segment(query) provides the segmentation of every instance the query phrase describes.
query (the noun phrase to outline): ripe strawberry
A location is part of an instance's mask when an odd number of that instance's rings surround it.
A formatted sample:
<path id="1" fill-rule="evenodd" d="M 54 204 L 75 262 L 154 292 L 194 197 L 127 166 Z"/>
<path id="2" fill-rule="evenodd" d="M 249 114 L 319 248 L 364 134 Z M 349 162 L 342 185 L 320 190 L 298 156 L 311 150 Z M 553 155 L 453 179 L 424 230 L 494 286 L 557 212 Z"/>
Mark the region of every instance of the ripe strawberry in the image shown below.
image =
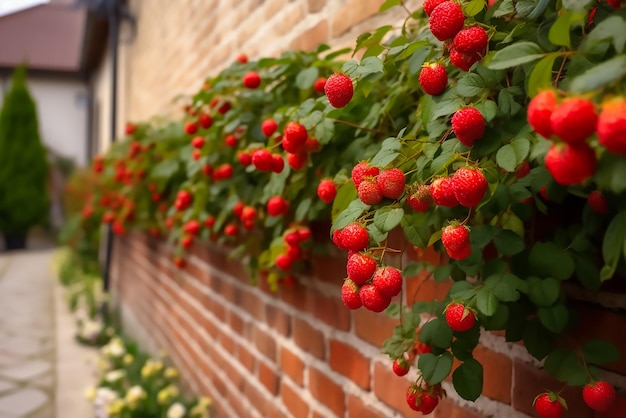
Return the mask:
<path id="1" fill-rule="evenodd" d="M 593 102 L 587 99 L 574 97 L 563 100 L 552 113 L 550 119 L 552 131 L 562 140 L 572 145 L 576 145 L 584 143 L 585 139 L 595 132 L 598 118 Z"/>
<path id="2" fill-rule="evenodd" d="M 557 105 L 557 99 L 553 90 L 545 90 L 537 94 L 530 102 L 527 111 L 527 119 L 529 123 L 534 130 L 545 138 L 550 138 L 553 134 L 551 123 L 551 117 Z"/>
<path id="3" fill-rule="evenodd" d="M 175 204 L 178 210 L 183 210 L 187 208 L 192 202 L 193 198 L 191 194 L 188 192 L 184 190 L 177 192 L 176 202 Z"/>
<path id="4" fill-rule="evenodd" d="M 133 135 L 135 132 L 137 128 L 137 127 L 134 123 L 128 122 L 127 122 L 125 126 L 125 131 L 126 135 Z"/>
<path id="5" fill-rule="evenodd" d="M 347 250 L 347 247 L 343 244 L 342 237 L 342 231 L 344 230 L 334 230 L 332 234 L 332 242 L 341 250 Z"/>
<path id="6" fill-rule="evenodd" d="M 392 369 L 394 373 L 395 374 L 400 377 L 404 376 L 408 373 L 410 369 L 410 365 L 403 359 L 395 359 L 392 365 Z"/>
<path id="7" fill-rule="evenodd" d="M 249 71 L 251 72 L 246 73 L 243 78 L 243 83 L 245 87 L 251 89 L 255 89 L 259 87 L 261 83 L 261 78 L 258 73 L 254 71 Z"/>
<path id="8" fill-rule="evenodd" d="M 454 181 L 452 177 L 442 177 L 434 180 L 430 185 L 429 190 L 430 194 L 436 205 L 441 206 L 449 207 L 451 208 L 457 206 L 459 203 L 455 195 L 455 190 Z"/>
<path id="9" fill-rule="evenodd" d="M 195 220 L 190 220 L 184 225 L 183 230 L 186 233 L 193 236 L 197 235 L 201 228 L 201 225 L 199 221 Z"/>
<path id="10" fill-rule="evenodd" d="M 289 209 L 289 202 L 280 196 L 274 196 L 269 199 L 267 203 L 267 211 L 270 216 L 280 216 L 285 214 Z"/>
<path id="11" fill-rule="evenodd" d="M 305 151 L 308 153 L 314 153 L 320 151 L 321 146 L 320 141 L 313 137 L 309 137 L 306 141 L 305 146 Z"/>
<path id="12" fill-rule="evenodd" d="M 205 143 L 205 141 L 203 137 L 194 137 L 191 142 L 192 147 L 199 149 L 203 147 Z"/>
<path id="13" fill-rule="evenodd" d="M 384 295 L 372 284 L 365 284 L 360 288 L 359 295 L 361 299 L 362 305 L 367 309 L 371 311 L 379 313 L 383 311 L 390 305 L 391 301 L 389 297 Z"/>
<path id="14" fill-rule="evenodd" d="M 213 167 L 209 164 L 205 164 L 202 168 L 203 173 L 208 177 L 212 177 L 213 173 Z"/>
<path id="15" fill-rule="evenodd" d="M 186 262 L 183 258 L 179 257 L 174 257 L 173 262 L 176 267 L 180 269 L 184 268 L 186 264 Z"/>
<path id="16" fill-rule="evenodd" d="M 212 126 L 213 122 L 213 118 L 209 114 L 205 113 L 202 113 L 199 118 L 198 122 L 204 129 L 208 129 Z"/>
<path id="17" fill-rule="evenodd" d="M 565 400 L 553 392 L 549 392 L 547 393 L 543 393 L 539 395 L 535 398 L 533 402 L 535 409 L 541 418 L 561 418 L 563 414 L 564 407 L 566 408 Z"/>
<path id="18" fill-rule="evenodd" d="M 368 232 L 365 227 L 355 222 L 354 222 L 347 225 L 341 232 L 341 242 L 342 246 L 349 250 L 356 251 L 360 251 L 368 246 L 369 242 L 369 236 Z"/>
<path id="19" fill-rule="evenodd" d="M 598 190 L 594 190 L 589 194 L 587 202 L 591 209 L 595 212 L 599 214 L 606 214 L 609 210 L 609 206 L 605 196 Z"/>
<path id="20" fill-rule="evenodd" d="M 236 224 L 232 223 L 228 224 L 224 227 L 224 233 L 226 236 L 230 236 L 233 237 L 238 235 L 238 227 Z"/>
<path id="21" fill-rule="evenodd" d="M 360 184 L 357 189 L 358 197 L 364 204 L 369 205 L 375 205 L 381 202 L 383 198 L 383 196 L 375 178 L 367 176 Z"/>
<path id="22" fill-rule="evenodd" d="M 459 141 L 464 145 L 471 147 L 475 141 L 480 139 L 483 137 L 485 128 L 485 120 L 482 114 L 475 107 L 466 107 L 459 110 L 452 115 L 452 129 Z"/>
<path id="23" fill-rule="evenodd" d="M 192 159 L 196 161 L 200 159 L 201 157 L 201 151 L 198 149 L 193 149 L 192 154 Z"/>
<path id="24" fill-rule="evenodd" d="M 476 322 L 476 317 L 474 312 L 466 307 L 462 304 L 453 302 L 446 307 L 445 314 L 445 318 L 448 325 L 454 332 L 463 332 L 472 328 Z"/>
<path id="25" fill-rule="evenodd" d="M 460 204 L 469 208 L 478 206 L 484 197 L 488 188 L 488 183 L 483 173 L 479 170 L 467 167 L 462 167 L 455 172 L 452 178 L 453 180 L 454 190 L 455 196 Z"/>
<path id="26" fill-rule="evenodd" d="M 237 158 L 241 165 L 245 167 L 249 166 L 252 162 L 252 156 L 247 152 L 240 152 L 237 154 Z"/>
<path id="27" fill-rule="evenodd" d="M 407 388 L 406 397 L 406 401 L 409 407 L 413 410 L 420 412 L 422 411 L 421 404 L 421 397 L 422 389 L 413 383 Z"/>
<path id="28" fill-rule="evenodd" d="M 110 223 L 114 221 L 115 219 L 115 215 L 113 212 L 109 211 L 108 211 L 104 213 L 102 217 L 102 222 L 105 223 Z"/>
<path id="29" fill-rule="evenodd" d="M 364 284 L 371 279 L 377 267 L 377 261 L 369 255 L 358 252 L 349 257 L 346 266 L 348 278 L 352 280 L 356 284 L 360 286 Z"/>
<path id="30" fill-rule="evenodd" d="M 248 62 L 248 58 L 245 54 L 241 54 L 236 57 L 236 61 L 238 61 L 240 63 L 244 64 Z"/>
<path id="31" fill-rule="evenodd" d="M 188 235 L 184 235 L 180 240 L 180 245 L 184 248 L 190 248 L 193 243 L 193 236 Z"/>
<path id="32" fill-rule="evenodd" d="M 400 198 L 404 192 L 405 186 L 405 175 L 400 169 L 396 168 L 381 171 L 376 178 L 376 182 L 379 189 L 383 196 L 394 200 Z"/>
<path id="33" fill-rule="evenodd" d="M 320 93 L 323 93 L 327 79 L 324 77 L 320 77 L 316 79 L 313 86 L 314 90 Z"/>
<path id="34" fill-rule="evenodd" d="M 193 135 L 197 132 L 198 128 L 197 124 L 192 122 L 187 122 L 184 127 L 185 133 L 189 135 Z"/>
<path id="35" fill-rule="evenodd" d="M 477 53 L 469 54 L 464 54 L 451 47 L 449 51 L 450 51 L 450 61 L 452 65 L 459 69 L 468 72 L 475 63 L 481 60 L 481 55 Z"/>
<path id="36" fill-rule="evenodd" d="M 423 8 L 427 16 L 430 16 L 435 7 L 447 0 L 425 0 L 423 4 Z"/>
<path id="37" fill-rule="evenodd" d="M 270 118 L 271 119 L 266 119 L 261 125 L 261 129 L 263 133 L 263 135 L 269 138 L 270 137 L 276 132 L 278 126 L 275 120 Z"/>
<path id="38" fill-rule="evenodd" d="M 282 145 L 284 150 L 290 153 L 298 153 L 303 151 L 307 141 L 308 135 L 306 128 L 302 125 L 296 122 L 289 122 L 285 127 L 283 132 L 283 136 Z"/>
<path id="39" fill-rule="evenodd" d="M 280 173 L 283 171 L 285 163 L 284 162 L 284 158 L 279 154 L 272 154 L 271 172 L 272 171 L 276 173 Z"/>
<path id="40" fill-rule="evenodd" d="M 362 305 L 361 299 L 359 295 L 359 287 L 353 282 L 349 279 L 345 279 L 341 291 L 341 297 L 343 302 L 345 306 L 352 310 L 355 310 L 361 307 Z"/>
<path id="41" fill-rule="evenodd" d="M 289 246 L 297 246 L 300 244 L 301 240 L 299 235 L 297 231 L 295 230 L 291 230 L 293 231 L 288 232 L 284 235 L 283 239 L 288 245 Z"/>
<path id="42" fill-rule="evenodd" d="M 215 225 L 216 219 L 214 216 L 210 215 L 205 219 L 204 223 L 207 228 L 211 229 Z"/>
<path id="43" fill-rule="evenodd" d="M 213 178 L 216 180 L 226 180 L 232 178 L 233 174 L 233 169 L 231 165 L 227 163 L 225 163 L 216 168 L 213 174 Z"/>
<path id="44" fill-rule="evenodd" d="M 439 95 L 445 90 L 448 80 L 447 72 L 445 66 L 439 63 L 428 63 L 423 65 L 419 77 L 419 84 L 425 93 L 431 95 Z"/>
<path id="45" fill-rule="evenodd" d="M 593 410 L 601 412 L 606 412 L 611 406 L 615 398 L 615 390 L 612 385 L 603 380 L 587 384 L 583 389 L 582 394 L 584 402 Z"/>
<path id="46" fill-rule="evenodd" d="M 284 271 L 288 271 L 291 270 L 292 264 L 292 259 L 286 254 L 279 254 L 276 258 L 275 263 L 278 268 Z"/>
<path id="47" fill-rule="evenodd" d="M 113 222 L 112 229 L 113 233 L 120 236 L 125 235 L 126 231 L 123 222 L 118 220 Z"/>
<path id="48" fill-rule="evenodd" d="M 357 190 L 360 184 L 366 176 L 370 176 L 374 177 L 379 174 L 379 168 L 375 166 L 370 166 L 368 162 L 362 161 L 353 167 L 351 174 L 351 178 Z"/>
<path id="49" fill-rule="evenodd" d="M 430 188 L 425 185 L 419 185 L 416 191 L 408 196 L 406 202 L 414 211 L 419 212 L 426 212 L 430 207 L 433 202 L 433 199 L 430 193 Z"/>
<path id="50" fill-rule="evenodd" d="M 239 201 L 234 205 L 234 206 L 232 210 L 233 214 L 238 217 L 240 218 L 242 214 L 244 207 L 245 206 L 243 202 Z"/>
<path id="51" fill-rule="evenodd" d="M 312 233 L 310 228 L 308 227 L 301 227 L 297 229 L 297 233 L 301 242 L 303 242 L 307 241 L 311 239 Z"/>
<path id="52" fill-rule="evenodd" d="M 287 157 L 287 161 L 290 167 L 294 170 L 299 170 L 303 168 L 307 162 L 308 160 L 308 156 L 309 155 L 304 152 L 300 152 L 302 153 L 295 153 L 297 154 L 289 153 L 288 153 Z"/>
<path id="53" fill-rule="evenodd" d="M 465 20 L 462 8 L 459 4 L 452 1 L 445 1 L 434 8 L 429 17 L 429 26 L 432 33 L 438 40 L 443 41 L 453 38 L 463 27 Z"/>
<path id="54" fill-rule="evenodd" d="M 298 246 L 294 246 L 288 245 L 286 249 L 286 254 L 292 262 L 299 261 L 302 257 L 303 253 L 302 249 Z"/>
<path id="55" fill-rule="evenodd" d="M 621 97 L 604 104 L 600 115 L 598 119 L 597 128 L 597 133 L 600 144 L 613 153 L 622 155 L 626 155 L 626 99 Z"/>
<path id="56" fill-rule="evenodd" d="M 402 289 L 402 275 L 398 269 L 391 267 L 381 267 L 376 270 L 372 279 L 372 284 L 384 295 L 391 298 L 399 294 Z"/>
<path id="57" fill-rule="evenodd" d="M 339 108 L 343 108 L 349 103 L 353 96 L 354 92 L 354 88 L 350 77 L 344 74 L 332 74 L 327 80 L 324 87 L 324 91 L 332 107 Z"/>
<path id="58" fill-rule="evenodd" d="M 529 174 L 531 169 L 530 164 L 526 161 L 524 161 L 518 165 L 515 170 L 514 174 L 517 179 L 521 179 L 525 177 Z"/>
<path id="59" fill-rule="evenodd" d="M 443 229 L 441 239 L 446 251 L 451 258 L 458 260 L 462 260 L 468 257 L 471 253 L 471 247 L 469 239 L 469 229 L 464 225 L 449 225 Z"/>
<path id="60" fill-rule="evenodd" d="M 421 354 L 430 353 L 432 352 L 432 348 L 423 342 L 417 341 L 414 345 L 414 349 L 417 355 Z"/>
<path id="61" fill-rule="evenodd" d="M 272 154 L 268 150 L 264 149 L 256 149 L 252 154 L 251 160 L 253 165 L 260 171 L 264 172 L 268 172 L 272 170 L 273 163 Z"/>
<path id="62" fill-rule="evenodd" d="M 434 409 L 438 406 L 439 398 L 435 394 L 427 392 L 422 392 L 420 400 L 421 411 L 423 415 L 427 415 L 433 412 Z"/>
<path id="63" fill-rule="evenodd" d="M 335 184 L 332 180 L 328 179 L 323 179 L 319 184 L 317 190 L 317 195 L 324 203 L 328 204 L 333 201 L 337 193 L 337 189 Z"/>
<path id="64" fill-rule="evenodd" d="M 561 143 L 562 144 L 553 144 L 545 156 L 545 166 L 559 184 L 566 185 L 580 184 L 590 177 L 594 174 L 597 166 L 597 161 L 594 151 L 587 145 L 573 146 Z"/>
<path id="65" fill-rule="evenodd" d="M 237 138 L 236 136 L 231 134 L 232 135 L 227 135 L 224 140 L 224 144 L 229 147 L 232 148 L 236 147 L 237 145 Z"/>
<path id="66" fill-rule="evenodd" d="M 453 43 L 455 50 L 463 54 L 470 55 L 477 54 L 484 55 L 486 51 L 488 43 L 488 36 L 486 30 L 479 26 L 472 26 L 467 28 L 466 28 L 459 31 L 454 38 Z"/>

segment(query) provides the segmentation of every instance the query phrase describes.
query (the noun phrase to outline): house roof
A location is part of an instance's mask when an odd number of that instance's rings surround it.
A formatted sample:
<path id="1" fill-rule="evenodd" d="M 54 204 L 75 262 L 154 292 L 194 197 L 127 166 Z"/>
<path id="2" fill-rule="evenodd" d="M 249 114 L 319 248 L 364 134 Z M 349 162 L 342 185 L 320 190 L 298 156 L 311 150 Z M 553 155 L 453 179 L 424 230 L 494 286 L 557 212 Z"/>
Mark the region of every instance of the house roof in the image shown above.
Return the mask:
<path id="1" fill-rule="evenodd" d="M 84 4 L 74 4 L 66 2 L 53 2 L 32 7 L 0 17 L 0 69 L 11 69 L 26 61 L 29 71 L 66 74 L 84 74 L 95 66 L 106 43 L 106 23 L 89 12 Z"/>

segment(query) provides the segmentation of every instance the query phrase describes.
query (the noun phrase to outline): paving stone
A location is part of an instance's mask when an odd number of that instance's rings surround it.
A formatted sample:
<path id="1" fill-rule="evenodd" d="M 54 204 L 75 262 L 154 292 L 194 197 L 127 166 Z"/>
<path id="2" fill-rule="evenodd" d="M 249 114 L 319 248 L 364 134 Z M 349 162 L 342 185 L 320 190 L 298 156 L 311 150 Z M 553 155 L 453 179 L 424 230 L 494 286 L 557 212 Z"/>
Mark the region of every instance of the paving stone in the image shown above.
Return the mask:
<path id="1" fill-rule="evenodd" d="M 17 387 L 14 383 L 2 380 L 0 380 L 0 395 L 7 392 L 12 390 L 16 388 Z"/>
<path id="2" fill-rule="evenodd" d="M 0 339 L 0 346 L 4 352 L 6 352 L 18 355 L 22 357 L 28 357 L 46 351 L 50 350 L 50 343 L 42 343 L 41 339 L 21 337 Z"/>
<path id="3" fill-rule="evenodd" d="M 0 375 L 14 380 L 23 381 L 33 378 L 51 370 L 51 363 L 43 360 L 33 360 L 11 367 L 5 367 L 0 369 Z"/>
<path id="4" fill-rule="evenodd" d="M 35 411 L 48 401 L 49 397 L 43 392 L 37 389 L 27 388 L 18 391 L 5 396 L 0 396 L 0 413 L 15 414 L 19 416 L 23 416 L 31 413 Z"/>

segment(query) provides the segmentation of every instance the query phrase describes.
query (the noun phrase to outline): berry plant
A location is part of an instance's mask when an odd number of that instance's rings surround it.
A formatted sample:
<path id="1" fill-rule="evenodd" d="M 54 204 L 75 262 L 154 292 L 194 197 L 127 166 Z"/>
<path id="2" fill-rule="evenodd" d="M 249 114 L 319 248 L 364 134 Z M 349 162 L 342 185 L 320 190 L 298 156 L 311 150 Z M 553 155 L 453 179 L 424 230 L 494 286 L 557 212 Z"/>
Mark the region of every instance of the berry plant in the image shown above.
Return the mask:
<path id="1" fill-rule="evenodd" d="M 185 103 L 182 121 L 127 125 L 126 139 L 92 162 L 100 183 L 87 196 L 79 228 L 94 229 L 101 223 L 111 223 L 114 233 L 123 234 L 132 226 L 169 239 L 176 250 L 175 265 L 185 268 L 185 250 L 200 238 L 231 246 L 233 257 L 246 257 L 253 277 L 267 281 L 272 288 L 293 283 L 312 255 L 327 248 L 326 241 L 315 238 L 331 220 L 329 237 L 339 250 L 347 251 L 346 276 L 340 293 L 347 309 L 365 309 L 400 317 L 401 323 L 382 347 L 398 376 L 416 371 L 405 395 L 410 408 L 427 415 L 445 394 L 441 383 L 449 376 L 458 396 L 474 402 L 482 393 L 483 367 L 472 355 L 482 333 L 499 330 L 509 342 L 518 342 L 565 386 L 583 386 L 583 400 L 593 410 L 606 411 L 616 394 L 600 366 L 618 360 L 617 348 L 602 340 L 581 341 L 567 337 L 576 329 L 578 314 L 568 301 L 568 289 L 579 287 L 595 293 L 626 274 L 626 53 L 626 13 L 618 1 L 566 0 L 468 0 L 426 0 L 422 9 L 410 11 L 402 0 L 386 0 L 380 11 L 402 6 L 408 14 L 400 27 L 384 26 L 358 37 L 353 54 L 362 58 L 340 61 L 350 50 L 332 52 L 323 44 L 314 53 L 286 52 L 280 57 L 249 61 L 244 55 L 217 76 L 205 80 L 201 90 Z M 436 281 L 452 281 L 448 294 L 442 301 L 421 301 L 414 295 L 401 295 L 405 279 L 425 271 Z M 535 398 L 534 408 L 541 417 L 560 417 L 567 408 L 558 388 L 547 388 Z M 437 264 L 408 254 L 439 253 Z"/>

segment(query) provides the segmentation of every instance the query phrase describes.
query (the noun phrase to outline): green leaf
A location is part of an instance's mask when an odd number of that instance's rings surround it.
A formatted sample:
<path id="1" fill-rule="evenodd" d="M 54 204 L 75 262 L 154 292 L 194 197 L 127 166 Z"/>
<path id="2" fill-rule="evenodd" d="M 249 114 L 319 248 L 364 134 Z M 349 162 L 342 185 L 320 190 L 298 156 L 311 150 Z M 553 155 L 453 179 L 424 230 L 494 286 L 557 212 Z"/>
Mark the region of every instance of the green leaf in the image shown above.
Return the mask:
<path id="1" fill-rule="evenodd" d="M 626 178 L 626 159 L 621 156 L 616 155 L 606 152 L 600 159 L 598 163 L 598 169 L 595 177 L 597 181 L 599 189 L 610 191 L 616 194 L 620 194 L 626 190 L 626 183 L 623 178 Z"/>
<path id="2" fill-rule="evenodd" d="M 506 144 L 497 151 L 496 158 L 496 162 L 500 167 L 509 172 L 514 172 L 517 166 L 517 160 L 515 152 L 511 144 Z"/>
<path id="3" fill-rule="evenodd" d="M 569 313 L 565 305 L 560 303 L 550 307 L 541 307 L 538 311 L 538 316 L 541 322 L 547 329 L 556 334 L 558 334 L 564 331 L 569 319 Z"/>
<path id="4" fill-rule="evenodd" d="M 401 0 L 387 0 L 380 6 L 379 11 L 379 12 L 383 12 L 393 7 L 397 6 L 401 4 Z"/>
<path id="5" fill-rule="evenodd" d="M 178 171 L 179 167 L 179 160 L 170 159 L 169 160 L 165 160 L 155 165 L 150 173 L 150 177 L 154 179 L 166 179 L 172 176 Z"/>
<path id="6" fill-rule="evenodd" d="M 579 94 L 589 92 L 601 88 L 622 78 L 626 73 L 626 55 L 618 55 L 591 68 L 582 74 L 573 79 L 570 86 L 570 90 L 574 93 Z"/>
<path id="7" fill-rule="evenodd" d="M 518 42 L 498 51 L 494 54 L 489 62 L 486 66 L 487 68 L 496 70 L 509 68 L 537 60 L 544 56 L 542 49 L 536 44 L 532 42 Z"/>
<path id="8" fill-rule="evenodd" d="M 616 266 L 621 257 L 625 257 L 623 254 L 626 241 L 626 210 L 625 210 L 618 213 L 613 219 L 607 228 L 602 245 L 602 250 L 603 258 L 606 264 L 612 266 Z"/>
<path id="9" fill-rule="evenodd" d="M 479 311 L 486 316 L 492 316 L 496 311 L 499 303 L 498 299 L 490 287 L 484 286 L 478 291 L 476 301 L 476 306 Z"/>
<path id="10" fill-rule="evenodd" d="M 551 53 L 540 60 L 534 67 L 530 74 L 528 81 L 528 93 L 529 97 L 533 97 L 538 94 L 541 90 L 550 88 L 552 85 L 552 76 L 553 78 L 552 70 L 556 59 L 559 55 L 555 53 Z"/>
<path id="11" fill-rule="evenodd" d="M 483 367 L 476 359 L 468 359 L 453 371 L 452 379 L 454 387 L 457 392 L 462 398 L 470 401 L 474 401 L 481 395 L 483 387 Z"/>
<path id="12" fill-rule="evenodd" d="M 399 151 L 401 148 L 401 141 L 397 138 L 391 137 L 386 139 L 382 142 L 381 147 L 378 153 L 374 156 L 370 162 L 371 165 L 382 167 L 385 167 L 396 159 L 400 153 Z"/>
<path id="13" fill-rule="evenodd" d="M 468 73 L 460 79 L 456 86 L 456 89 L 459 95 L 466 97 L 473 97 L 479 95 L 483 91 L 484 87 L 484 83 L 481 77 L 477 74 L 472 73 Z"/>
<path id="14" fill-rule="evenodd" d="M 384 231 L 381 231 L 374 223 L 370 223 L 366 228 L 370 237 L 376 242 L 380 243 L 387 239 L 388 233 Z"/>
<path id="15" fill-rule="evenodd" d="M 307 197 L 300 202 L 296 209 L 295 216 L 295 220 L 297 221 L 301 221 L 305 220 L 310 209 L 312 204 L 312 199 L 311 197 Z"/>
<path id="16" fill-rule="evenodd" d="M 589 363 L 600 365 L 615 362 L 620 359 L 620 354 L 618 349 L 612 344 L 604 340 L 594 339 L 595 340 L 590 340 L 584 343 L 582 349 L 585 360 Z"/>
<path id="17" fill-rule="evenodd" d="M 552 44 L 559 46 L 571 47 L 570 31 L 573 26 L 582 26 L 584 23 L 585 13 L 577 11 L 577 12 L 567 11 L 561 13 L 551 27 L 549 33 L 549 39 Z M 568 0 L 564 0 L 565 4 Z"/>
<path id="18" fill-rule="evenodd" d="M 358 199 L 356 199 L 349 204 L 347 208 L 340 213 L 334 220 L 332 225 L 331 232 L 335 230 L 344 228 L 344 227 L 358 219 L 365 210 L 369 209 L 369 205 L 365 205 L 363 202 Z"/>
<path id="19" fill-rule="evenodd" d="M 486 100 L 479 103 L 475 106 L 485 118 L 486 122 L 490 122 L 496 116 L 498 107 L 495 101 L 491 100 Z"/>
<path id="20" fill-rule="evenodd" d="M 452 300 L 459 301 L 466 301 L 472 298 L 476 295 L 476 290 L 472 284 L 466 281 L 461 281 L 459 282 L 455 282 L 452 286 L 449 291 L 449 296 Z"/>
<path id="21" fill-rule="evenodd" d="M 561 291 L 559 281 L 552 278 L 542 279 L 544 280 L 534 277 L 527 278 L 528 288 L 528 294 L 532 302 L 539 306 L 543 306 L 545 307 L 553 305 L 557 300 Z"/>
<path id="22" fill-rule="evenodd" d="M 595 47 L 600 43 L 606 40 L 611 40 L 617 53 L 622 53 L 626 44 L 626 31 L 623 30 L 626 25 L 626 19 L 621 16 L 613 15 L 600 22 L 589 34 L 579 49 L 583 52 L 593 52 Z"/>
<path id="23" fill-rule="evenodd" d="M 392 230 L 399 225 L 404 215 L 404 210 L 400 208 L 383 207 L 383 208 L 377 210 L 374 215 L 374 224 L 380 231 L 384 232 L 388 232 Z"/>
<path id="24" fill-rule="evenodd" d="M 465 3 L 463 6 L 464 14 L 469 17 L 472 17 L 483 11 L 486 5 L 486 4 L 485 0 L 472 0 L 468 3 Z"/>
<path id="25" fill-rule="evenodd" d="M 494 244 L 500 253 L 506 256 L 512 256 L 517 254 L 521 252 L 525 249 L 525 244 L 523 238 L 516 233 L 510 230 L 506 230 L 502 229 L 496 234 L 493 239 Z"/>
<path id="26" fill-rule="evenodd" d="M 589 5 L 590 5 L 593 0 L 563 0 L 562 3 L 564 8 L 569 11 L 585 11 Z"/>
<path id="27" fill-rule="evenodd" d="M 350 203 L 357 199 L 357 192 L 352 181 L 348 181 L 338 188 L 337 194 L 334 200 L 332 209 L 331 214 L 332 219 L 336 219 L 339 214 L 345 209 L 347 208 Z"/>
<path id="28" fill-rule="evenodd" d="M 516 114 L 521 109 L 521 105 L 516 101 L 514 96 L 509 89 L 501 89 L 498 95 L 498 108 L 502 114 L 508 116 L 512 116 Z"/>
<path id="29" fill-rule="evenodd" d="M 308 89 L 312 87 L 315 81 L 319 76 L 319 71 L 318 67 L 310 67 L 299 72 L 295 79 L 295 83 L 298 88 L 303 90 Z"/>
<path id="30" fill-rule="evenodd" d="M 495 275 L 487 278 L 484 283 L 485 287 L 490 288 L 492 293 L 501 301 L 506 302 L 513 302 L 518 300 L 520 296 L 518 292 L 518 286 L 520 282 L 523 283 L 518 277 L 510 273 L 502 275 Z"/>
<path id="31" fill-rule="evenodd" d="M 523 338 L 524 344 L 530 354 L 540 361 L 549 354 L 553 350 L 555 336 L 544 327 L 539 320 L 535 319 L 525 323 L 523 334 Z"/>
<path id="32" fill-rule="evenodd" d="M 371 74 L 379 73 L 383 73 L 383 65 L 382 61 L 379 57 L 375 56 L 371 56 L 363 59 L 361 63 L 357 69 L 357 74 L 363 78 Z"/>
<path id="33" fill-rule="evenodd" d="M 433 345 L 442 349 L 446 349 L 450 347 L 453 336 L 453 332 L 444 320 L 436 318 L 425 323 L 420 332 L 420 340 L 430 345 Z"/>
<path id="34" fill-rule="evenodd" d="M 589 379 L 587 372 L 584 366 L 580 361 L 575 351 L 563 348 L 558 348 L 551 352 L 546 359 L 544 365 L 544 369 L 550 374 L 560 381 L 565 382 L 571 386 L 577 386 L 584 385 Z"/>
<path id="35" fill-rule="evenodd" d="M 536 243 L 532 248 L 529 257 L 530 266 L 534 274 L 540 277 L 553 277 L 559 279 L 567 279 L 571 277 L 574 272 L 575 266 L 574 260 L 567 251 L 558 247 L 552 242 Z"/>
<path id="36" fill-rule="evenodd" d="M 419 356 L 418 367 L 422 374 L 422 376 L 430 385 L 434 385 L 443 381 L 449 374 L 451 370 L 453 362 L 453 355 L 447 351 L 436 357 L 434 354 L 430 353 L 423 354 Z"/>

